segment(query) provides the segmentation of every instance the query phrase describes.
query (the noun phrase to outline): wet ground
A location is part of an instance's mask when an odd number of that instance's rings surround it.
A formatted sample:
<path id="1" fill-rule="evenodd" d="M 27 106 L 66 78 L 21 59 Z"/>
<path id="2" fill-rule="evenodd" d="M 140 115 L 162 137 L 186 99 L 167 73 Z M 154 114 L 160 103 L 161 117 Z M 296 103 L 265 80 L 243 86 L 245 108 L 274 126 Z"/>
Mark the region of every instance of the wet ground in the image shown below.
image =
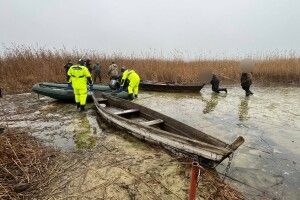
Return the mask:
<path id="1" fill-rule="evenodd" d="M 207 85 L 199 94 L 168 94 L 152 93 L 142 94 L 137 102 L 158 111 L 177 119 L 206 133 L 219 138 L 229 143 L 233 141 L 236 137 L 240 135 L 244 137 L 246 141 L 238 150 L 235 154 L 226 180 L 238 187 L 243 192 L 246 197 L 259 199 L 263 198 L 278 199 L 299 199 L 300 193 L 300 107 L 300 87 L 253 88 L 254 95 L 246 98 L 242 89 L 234 87 L 228 87 L 228 94 L 213 94 Z M 223 164 L 217 167 L 218 173 L 223 173 L 228 162 L 224 162 Z"/>
<path id="2" fill-rule="evenodd" d="M 48 180 L 40 186 L 41 192 L 39 199 L 156 199 L 186 199 L 188 194 L 191 161 L 187 161 L 169 153 L 158 147 L 150 145 L 132 137 L 127 133 L 110 128 L 101 122 L 99 127 L 95 111 L 91 108 L 92 104 L 88 105 L 88 111 L 83 113 L 77 111 L 74 104 L 61 103 L 46 97 L 37 98 L 35 94 L 8 95 L 0 100 L 1 105 L 0 116 L 0 126 L 8 130 L 18 129 L 27 132 L 44 141 L 47 145 L 54 146 L 61 150 L 60 156 L 56 158 L 52 168 L 48 170 Z M 228 187 L 220 190 L 216 184 L 223 185 L 217 180 L 215 175 L 207 174 L 202 179 L 199 187 L 198 198 L 213 199 L 224 192 L 227 196 L 235 196 L 236 192 Z"/>
<path id="3" fill-rule="evenodd" d="M 12 128 L 25 129 L 32 134 L 47 141 L 49 145 L 54 145 L 70 152 L 82 149 L 84 157 L 70 154 L 66 165 L 68 169 L 75 168 L 65 173 L 64 178 L 53 176 L 53 185 L 64 185 L 64 189 L 58 189 L 47 191 L 52 197 L 61 199 L 65 196 L 72 198 L 92 198 L 97 196 L 101 199 L 112 198 L 106 195 L 117 195 L 122 194 L 123 199 L 141 198 L 150 199 L 186 199 L 189 175 L 187 164 L 179 162 L 172 156 L 158 148 L 143 143 L 122 132 L 115 132 L 111 135 L 112 130 L 104 125 L 98 126 L 94 111 L 91 109 L 84 114 L 77 112 L 72 104 L 65 104 L 43 97 L 38 100 L 36 95 L 24 94 L 8 96 L 1 100 L 0 125 Z M 235 154 L 227 175 L 226 181 L 234 185 L 242 191 L 247 199 L 296 199 L 300 194 L 300 159 L 299 155 L 300 110 L 299 106 L 300 88 L 254 88 L 254 96 L 246 98 L 241 88 L 231 87 L 228 94 L 213 95 L 209 88 L 204 88 L 200 94 L 191 94 L 141 93 L 139 97 L 135 102 L 154 109 L 227 142 L 232 142 L 239 134 L 247 140 Z M 222 165 L 218 166 L 217 171 L 222 174 L 228 161 L 225 161 Z M 91 153 L 87 149 L 98 149 Z"/>

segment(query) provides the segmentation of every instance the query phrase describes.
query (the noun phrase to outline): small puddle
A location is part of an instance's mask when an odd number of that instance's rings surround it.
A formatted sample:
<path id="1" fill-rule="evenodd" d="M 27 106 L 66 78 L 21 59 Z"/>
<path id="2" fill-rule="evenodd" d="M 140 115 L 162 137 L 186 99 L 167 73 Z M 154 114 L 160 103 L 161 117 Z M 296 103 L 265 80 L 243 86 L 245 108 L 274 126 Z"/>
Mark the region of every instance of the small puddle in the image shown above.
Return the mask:
<path id="1" fill-rule="evenodd" d="M 96 139 L 90 136 L 88 132 L 78 132 L 80 133 L 76 133 L 74 137 L 74 141 L 76 145 L 77 149 L 90 149 L 94 147 L 95 147 L 96 143 Z"/>

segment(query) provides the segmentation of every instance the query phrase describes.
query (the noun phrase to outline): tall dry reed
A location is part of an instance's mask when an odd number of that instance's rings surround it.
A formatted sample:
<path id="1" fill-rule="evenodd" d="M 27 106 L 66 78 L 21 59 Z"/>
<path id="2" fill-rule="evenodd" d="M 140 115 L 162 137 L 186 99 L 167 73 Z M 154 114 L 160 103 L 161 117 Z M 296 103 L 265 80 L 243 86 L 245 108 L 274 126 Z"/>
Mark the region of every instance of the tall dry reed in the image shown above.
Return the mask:
<path id="1" fill-rule="evenodd" d="M 120 66 L 124 65 L 134 69 L 139 73 L 143 80 L 166 81 L 181 83 L 197 83 L 201 82 L 200 78 L 203 73 L 207 71 L 211 71 L 219 76 L 224 84 L 235 84 L 239 83 L 240 73 L 240 60 L 206 60 L 184 61 L 180 59 L 174 59 L 170 60 L 152 57 L 144 58 L 127 57 L 115 55 L 109 56 L 95 52 L 91 52 L 85 53 L 77 51 L 69 52 L 62 49 L 58 50 L 34 49 L 23 46 L 16 46 L 11 48 L 7 48 L 0 57 L 0 86 L 6 93 L 23 92 L 29 91 L 34 83 L 41 82 L 65 82 L 65 73 L 63 67 L 69 58 L 75 63 L 82 55 L 91 59 L 93 63 L 98 62 L 102 65 L 102 75 L 104 82 L 108 82 L 107 71 L 109 64 L 113 61 Z M 300 58 L 294 57 L 285 58 L 278 55 L 278 58 L 274 57 L 270 58 L 262 58 L 255 61 L 255 67 L 253 71 L 254 83 L 263 85 L 280 84 L 287 84 L 300 85 Z"/>

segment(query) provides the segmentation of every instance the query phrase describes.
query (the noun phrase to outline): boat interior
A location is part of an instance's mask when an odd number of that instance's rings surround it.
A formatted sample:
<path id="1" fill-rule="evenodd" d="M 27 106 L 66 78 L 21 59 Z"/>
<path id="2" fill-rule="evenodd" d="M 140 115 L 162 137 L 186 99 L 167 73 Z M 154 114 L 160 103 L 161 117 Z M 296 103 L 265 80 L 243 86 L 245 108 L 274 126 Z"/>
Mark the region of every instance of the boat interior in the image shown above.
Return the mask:
<path id="1" fill-rule="evenodd" d="M 107 97 L 109 96 L 100 92 L 95 95 L 96 103 L 108 112 L 121 117 L 147 126 L 152 128 L 159 129 L 165 132 L 166 136 L 175 136 L 181 139 L 189 141 L 195 144 L 200 144 L 205 147 L 211 149 L 216 149 L 216 151 L 222 155 L 226 155 L 229 154 L 239 146 L 243 142 L 243 138 L 240 137 L 230 145 L 218 139 L 204 133 L 194 128 L 187 125 L 167 116 L 145 107 L 128 101 L 117 98 Z"/>
<path id="2" fill-rule="evenodd" d="M 133 108 L 129 106 L 126 104 L 120 104 L 117 102 L 110 99 L 102 98 L 97 98 L 97 101 L 101 107 L 102 107 L 109 112 L 115 115 L 117 115 L 123 118 L 125 118 L 142 124 L 145 125 L 157 128 L 163 130 L 168 131 L 172 131 L 166 126 L 165 125 L 164 120 L 158 118 L 156 119 L 149 115 L 143 112 L 138 108 Z"/>

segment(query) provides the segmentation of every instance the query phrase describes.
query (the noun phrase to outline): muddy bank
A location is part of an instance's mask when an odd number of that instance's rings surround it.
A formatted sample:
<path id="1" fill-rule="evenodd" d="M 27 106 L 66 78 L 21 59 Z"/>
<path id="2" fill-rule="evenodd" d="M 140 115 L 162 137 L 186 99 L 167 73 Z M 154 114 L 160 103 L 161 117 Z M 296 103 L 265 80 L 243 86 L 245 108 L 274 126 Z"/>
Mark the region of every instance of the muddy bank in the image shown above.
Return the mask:
<path id="1" fill-rule="evenodd" d="M 90 109 L 85 113 L 79 113 L 74 105 L 61 103 L 44 97 L 37 100 L 37 95 L 27 94 L 7 96 L 0 101 L 3 108 L 0 112 L 0 126 L 9 127 L 20 131 L 25 130 L 34 136 L 44 141 L 46 145 L 58 147 L 62 152 L 56 159 L 54 163 L 47 173 L 48 179 L 41 185 L 42 191 L 38 197 L 44 199 L 93 199 L 97 198 L 102 199 L 186 199 L 188 191 L 190 167 L 190 161 L 175 156 L 158 147 L 146 144 L 121 131 L 117 131 L 103 124 L 98 125 L 94 111 Z M 216 173 L 207 171 L 199 185 L 198 195 L 199 199 L 243 199 L 242 195 L 228 185 L 221 182 Z"/>

